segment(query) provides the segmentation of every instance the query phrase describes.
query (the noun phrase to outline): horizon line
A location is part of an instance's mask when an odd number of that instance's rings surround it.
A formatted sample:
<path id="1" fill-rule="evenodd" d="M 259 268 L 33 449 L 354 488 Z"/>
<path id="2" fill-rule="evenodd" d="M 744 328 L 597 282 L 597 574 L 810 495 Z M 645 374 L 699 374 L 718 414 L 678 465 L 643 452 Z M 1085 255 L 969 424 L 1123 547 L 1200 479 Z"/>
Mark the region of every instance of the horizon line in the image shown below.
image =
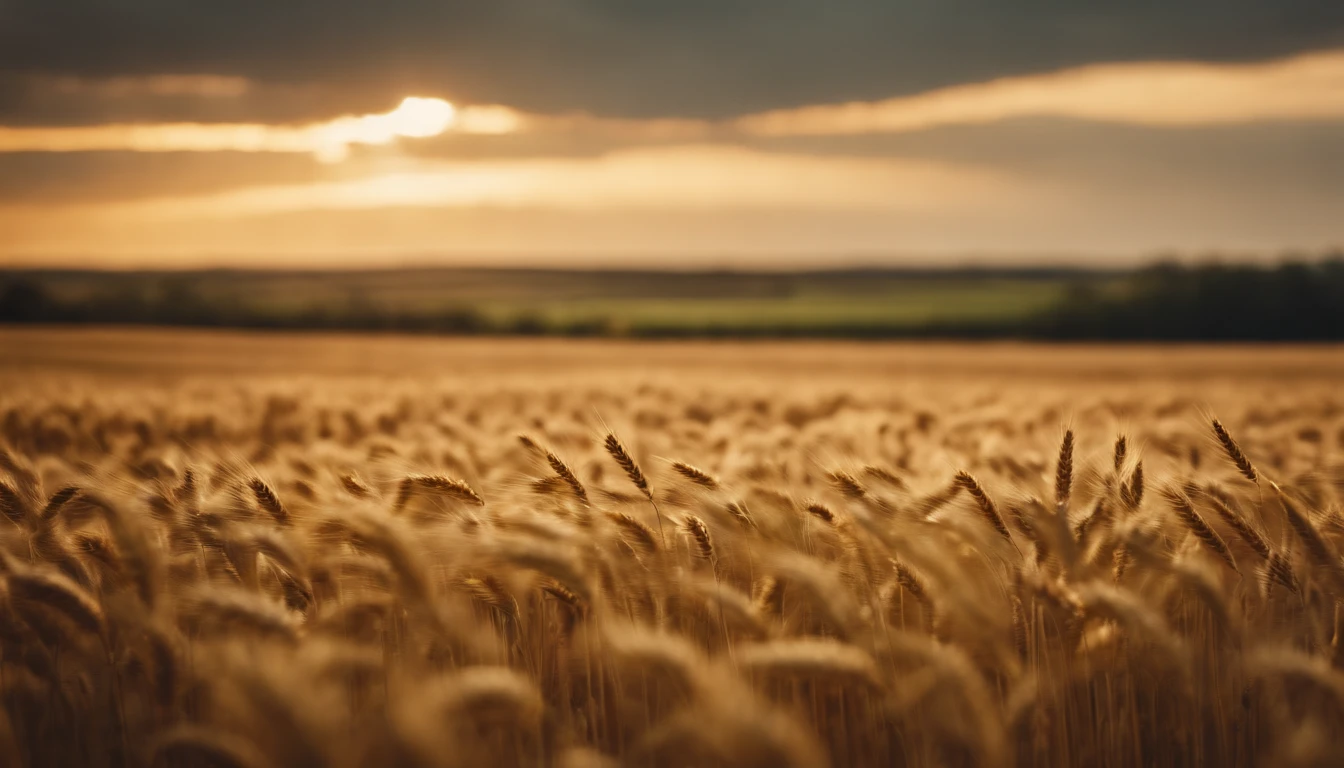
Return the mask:
<path id="1" fill-rule="evenodd" d="M 969 258 L 951 262 L 908 257 L 898 261 L 849 260 L 830 264 L 805 260 L 787 266 L 767 263 L 692 263 L 624 264 L 604 260 L 600 263 L 511 262 L 503 264 L 470 261 L 453 263 L 426 261 L 404 261 L 390 264 L 360 263 L 304 264 L 299 262 L 184 264 L 130 264 L 89 265 L 82 260 L 11 263 L 0 259 L 0 273 L 90 273 L 129 274 L 254 273 L 259 274 L 437 272 L 667 274 L 782 275 L 859 273 L 1056 272 L 1097 273 L 1133 271 L 1159 265 L 1203 266 L 1214 265 L 1267 267 L 1291 264 L 1319 264 L 1344 259 L 1344 245 L 1318 249 L 1283 248 L 1270 252 L 1209 252 L 1189 253 L 1161 252 L 1115 258 L 1066 257 L 1021 259 L 996 257 L 981 260 Z"/>

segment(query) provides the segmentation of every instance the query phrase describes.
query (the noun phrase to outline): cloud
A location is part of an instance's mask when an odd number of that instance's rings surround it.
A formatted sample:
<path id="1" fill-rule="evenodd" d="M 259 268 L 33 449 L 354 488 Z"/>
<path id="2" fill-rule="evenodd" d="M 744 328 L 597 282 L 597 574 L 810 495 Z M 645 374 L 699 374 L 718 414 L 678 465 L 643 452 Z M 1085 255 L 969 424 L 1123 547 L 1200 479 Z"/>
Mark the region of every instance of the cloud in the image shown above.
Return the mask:
<path id="1" fill-rule="evenodd" d="M 340 117 L 326 122 L 297 126 L 254 124 L 121 124 L 69 127 L 0 127 L 0 152 L 77 152 L 118 150 L 144 152 L 251 152 L 310 153 L 329 161 L 345 159 L 352 145 L 385 145 L 401 138 L 427 138 L 450 130 L 466 133 L 506 133 L 516 130 L 521 118 L 508 108 L 487 106 L 458 109 L 439 98 L 407 97 L 390 112 Z"/>
<path id="2" fill-rule="evenodd" d="M 944 126 L 987 124 L 1029 117 L 1047 117 L 1157 127 L 1213 126 L 1248 123 L 1344 119 L 1344 49 L 1255 64 L 1191 64 L 1155 62 L 1087 66 L 1053 73 L 1000 79 L 879 101 L 816 106 L 754 114 L 728 121 L 675 118 L 636 119 L 603 117 L 582 113 L 554 115 L 529 114 L 500 105 L 453 106 L 436 98 L 407 97 L 395 110 L 304 125 L 271 125 L 255 123 L 129 124 L 53 127 L 0 127 L 0 152 L 127 150 L 145 152 L 223 151 L 252 152 L 309 152 L 327 160 L 344 159 L 353 145 L 384 145 L 401 138 L 451 137 L 411 151 L 424 156 L 462 154 L 464 148 L 490 148 L 490 142 L 461 142 L 461 136 L 525 136 L 509 145 L 517 150 L 544 146 L 593 153 L 647 145 L 741 141 L 755 137 L 824 136 L 911 133 Z M 187 79 L 121 85 L 120 89 L 247 88 L 224 81 Z"/>
<path id="3" fill-rule="evenodd" d="M 9 0 L 0 6 L 0 72 L 98 79 L 193 74 L 245 79 L 262 93 L 273 87 L 324 93 L 287 119 L 312 121 L 373 110 L 368 96 L 418 93 L 463 103 L 503 103 L 531 113 L 584 111 L 606 116 L 722 118 L 811 104 L 877 100 L 962 84 L 1099 63 L 1153 60 L 1252 61 L 1344 45 L 1344 5 L 1334 0 L 1184 0 L 1180 2 L 1037 0 L 1010 3 L 999 0 L 830 0 L 685 0 L 596 0 L 581 3 L 540 0 L 451 1 L 393 0 L 373 4 L 359 0 L 196 0 L 176 4 L 159 0 Z M 159 110 L 154 120 L 195 123 L 209 100 L 160 97 L 142 102 Z M 13 92 L 0 120 L 14 124 L 43 106 Z M 228 120 L 240 123 L 263 118 L 235 113 Z"/>
<path id="4" fill-rule="evenodd" d="M 988 123 L 1026 116 L 1045 116 L 1155 126 L 1213 125 L 1270 120 L 1344 119 L 1344 50 L 1340 50 L 1265 63 L 1218 65 L 1154 62 L 1089 66 L 1050 74 L 1006 78 L 985 83 L 958 86 L 912 96 L 873 102 L 816 106 L 751 115 L 737 120 L 736 127 L 749 134 L 772 136 L 910 132 L 945 125 Z"/>
<path id="5" fill-rule="evenodd" d="M 1242 196 L 1259 199 L 1265 216 L 1277 215 L 1279 197 L 1320 195 L 1324 200 L 1344 197 L 1344 121 L 1272 122 L 1196 127 L 1160 127 L 1099 123 L 1056 118 L 1024 118 L 995 123 L 937 127 L 909 133 L 774 137 L 752 138 L 747 145 L 763 150 L 801 153 L 819 157 L 905 157 L 992 170 L 1069 187 L 1087 195 L 1098 189 L 1114 189 L 1137 195 L 1207 195 L 1210 189 L 1239 189 Z"/>

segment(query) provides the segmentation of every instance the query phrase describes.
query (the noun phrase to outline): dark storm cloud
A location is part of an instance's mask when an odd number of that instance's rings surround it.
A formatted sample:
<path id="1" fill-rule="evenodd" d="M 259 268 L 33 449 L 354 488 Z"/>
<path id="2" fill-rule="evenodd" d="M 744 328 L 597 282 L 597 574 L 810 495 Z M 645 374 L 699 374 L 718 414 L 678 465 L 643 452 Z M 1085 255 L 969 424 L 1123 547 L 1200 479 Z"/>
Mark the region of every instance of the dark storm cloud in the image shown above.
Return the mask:
<path id="1" fill-rule="evenodd" d="M 1338 0 L 1105 0 L 906 0 L 475 0 L 471 2 L 332 0 L 0 0 L 0 72 L 95 77 L 197 73 L 243 76 L 259 82 L 356 95 L 346 104 L 336 98 L 290 103 L 289 113 L 311 112 L 313 117 L 366 108 L 374 93 L 423 93 L 539 111 L 583 110 L 625 116 L 724 116 L 772 108 L 906 94 L 946 85 L 1101 61 L 1157 59 L 1248 60 L 1344 44 L 1344 4 Z M 0 98 L 0 121 L 33 120 L 44 109 L 65 120 L 84 121 L 74 108 L 43 107 L 11 86 L 7 98 Z M 241 99 L 221 111 L 231 120 L 258 106 Z M 201 108 L 186 100 L 157 106 L 161 113 Z"/>

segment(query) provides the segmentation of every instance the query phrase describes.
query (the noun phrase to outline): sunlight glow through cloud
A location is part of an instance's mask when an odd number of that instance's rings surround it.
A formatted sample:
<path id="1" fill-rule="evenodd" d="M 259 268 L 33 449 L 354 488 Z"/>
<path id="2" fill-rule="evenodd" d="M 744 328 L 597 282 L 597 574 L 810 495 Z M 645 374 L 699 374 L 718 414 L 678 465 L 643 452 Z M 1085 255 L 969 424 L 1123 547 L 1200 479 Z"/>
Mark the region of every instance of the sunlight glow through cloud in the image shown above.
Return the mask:
<path id="1" fill-rule="evenodd" d="M 0 127 L 0 152 L 36 151 L 43 152 L 114 151 L 164 152 L 175 151 L 227 151 L 312 153 L 325 161 L 338 161 L 346 157 L 352 145 L 386 145 L 399 138 L 428 138 L 451 130 L 467 133 L 500 133 L 515 130 L 521 119 L 508 108 L 487 106 L 459 108 L 439 98 L 407 97 L 391 112 L 337 118 L 327 122 L 298 126 L 254 124 L 214 124 L 192 123 L 152 124 L 122 124 L 48 128 Z"/>
<path id="2" fill-rule="evenodd" d="M 817 157 L 711 144 L 617 150 L 595 158 L 522 158 L 483 160 L 418 160 L 412 164 L 371 162 L 354 175 L 307 183 L 260 185 L 196 195 L 172 194 L 126 201 L 0 206 L 0 258 L 20 261 L 59 258 L 94 247 L 135 264 L 173 254 L 324 254 L 323 258 L 481 248 L 518 253 L 551 253 L 596 247 L 631 253 L 650 246 L 666 253 L 685 248 L 812 251 L 842 231 L 816 223 L 826 217 L 864 216 L 905 230 L 913 221 L 959 220 L 958 233 L 974 234 L 976 227 L 965 224 L 987 209 L 1015 221 L 1050 208 L 1068 191 L 992 170 L 904 158 Z M 873 242 L 873 229 L 843 235 L 848 244 Z"/>
<path id="3" fill-rule="evenodd" d="M 353 144 L 380 145 L 389 143 L 398 137 L 425 138 L 437 135 L 448 129 L 454 122 L 455 112 L 453 105 L 440 99 L 415 97 L 406 97 L 395 110 L 384 114 L 373 114 L 357 117 L 341 118 L 316 128 L 314 132 L 317 155 L 326 160 L 342 160 L 348 152 L 348 147 Z"/>
<path id="4" fill-rule="evenodd" d="M 407 170 L 338 181 L 248 188 L 208 196 L 138 201 L 122 207 L 120 214 L 161 218 L 201 216 L 244 216 L 313 209 L 342 210 L 396 207 L 535 206 L 572 209 L 649 208 L 711 209 L 738 206 L 796 206 L 832 209 L 845 207 L 916 210 L 943 209 L 1022 194 L 1028 186 L 1021 180 L 991 171 L 909 159 L 826 158 L 762 152 L 732 146 L 688 145 L 617 151 L 596 159 L 526 159 L 483 161 L 427 161 Z"/>

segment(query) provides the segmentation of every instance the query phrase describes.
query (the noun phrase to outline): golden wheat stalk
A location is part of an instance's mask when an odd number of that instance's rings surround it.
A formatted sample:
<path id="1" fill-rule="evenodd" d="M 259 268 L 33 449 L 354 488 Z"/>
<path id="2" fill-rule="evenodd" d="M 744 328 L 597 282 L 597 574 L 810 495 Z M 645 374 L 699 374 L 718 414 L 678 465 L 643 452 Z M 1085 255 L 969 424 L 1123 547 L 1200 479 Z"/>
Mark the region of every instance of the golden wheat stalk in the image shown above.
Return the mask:
<path id="1" fill-rule="evenodd" d="M 894 559 L 890 561 L 894 567 L 897 583 L 907 591 L 918 601 L 927 607 L 931 607 L 931 597 L 923 579 L 901 562 Z"/>
<path id="2" fill-rule="evenodd" d="M 569 488 L 573 494 L 577 498 L 586 506 L 589 502 L 589 498 L 585 487 L 568 464 L 553 452 L 547 451 L 546 458 L 553 471 Z"/>
<path id="3" fill-rule="evenodd" d="M 260 478 L 253 478 L 247 482 L 259 507 L 272 516 L 276 523 L 282 526 L 290 524 L 290 514 L 269 484 Z"/>
<path id="4" fill-rule="evenodd" d="M 535 439 L 528 435 L 519 433 L 516 437 L 518 441 L 528 452 L 538 456 L 546 456 L 549 452 L 540 445 Z"/>
<path id="5" fill-rule="evenodd" d="M 551 580 L 541 584 L 541 590 L 555 599 L 576 616 L 582 616 L 588 613 L 589 606 L 587 601 L 558 581 Z"/>
<path id="6" fill-rule="evenodd" d="M 0 469 L 8 472 L 20 492 L 32 499 L 38 499 L 40 495 L 41 478 L 33 470 L 7 449 L 0 447 Z"/>
<path id="7" fill-rule="evenodd" d="M 635 487 L 649 499 L 652 500 L 652 493 L 646 478 L 641 469 L 627 450 L 614 433 L 608 433 L 604 439 L 604 447 L 609 454 L 623 471 Z"/>
<path id="8" fill-rule="evenodd" d="M 1289 525 L 1303 545 L 1309 560 L 1332 580 L 1337 588 L 1344 588 L 1344 567 L 1334 549 L 1304 512 L 1290 498 L 1277 483 L 1270 481 L 1270 485 L 1282 507 Z"/>
<path id="9" fill-rule="evenodd" d="M 1090 513 L 1076 524 L 1073 531 L 1074 539 L 1080 543 L 1084 542 L 1092 531 L 1099 526 L 1103 527 L 1109 523 L 1112 514 L 1111 509 L 1104 497 L 1098 497 Z"/>
<path id="10" fill-rule="evenodd" d="M 398 486 L 398 491 L 392 507 L 394 513 L 404 510 L 411 498 L 421 491 L 437 494 L 459 501 L 478 506 L 484 506 L 484 501 L 476 491 L 463 481 L 439 475 L 412 474 L 403 477 Z"/>
<path id="11" fill-rule="evenodd" d="M 653 531 L 643 523 L 628 514 L 612 511 L 605 512 L 607 518 L 628 534 L 646 553 L 651 554 L 658 550 L 658 541 Z"/>
<path id="12" fill-rule="evenodd" d="M 60 512 L 64 506 L 79 494 L 80 490 L 78 486 L 70 485 L 62 488 L 52 494 L 39 514 L 39 518 L 45 523 L 54 519 Z"/>
<path id="13" fill-rule="evenodd" d="M 757 525 L 750 511 L 742 500 L 736 500 L 728 503 L 725 508 L 729 514 L 745 528 L 751 530 L 757 530 Z"/>
<path id="14" fill-rule="evenodd" d="M 1113 578 L 1117 583 L 1123 579 L 1133 561 L 1133 557 L 1127 545 L 1121 543 L 1116 546 L 1113 552 L 1112 558 L 1113 562 Z"/>
<path id="15" fill-rule="evenodd" d="M 695 550 L 697 555 L 704 559 L 713 561 L 715 557 L 715 549 L 709 529 L 703 520 L 694 515 L 688 514 L 685 519 L 685 525 L 686 531 L 696 546 Z"/>
<path id="16" fill-rule="evenodd" d="M 644 474 L 629 452 L 614 433 L 608 433 L 604 439 L 604 447 L 607 452 L 624 472 L 631 482 L 650 502 L 655 512 L 658 523 L 660 541 L 666 546 L 661 513 L 654 498 L 650 487 Z"/>
<path id="17" fill-rule="evenodd" d="M 28 516 L 28 508 L 26 503 L 15 489 L 5 481 L 0 481 L 0 513 L 12 523 L 17 526 L 23 525 L 26 521 Z"/>
<path id="18" fill-rule="evenodd" d="M 414 477 L 414 482 L 420 487 L 456 500 L 465 502 L 484 507 L 485 503 L 481 496 L 464 481 L 439 475 L 419 475 Z"/>
<path id="19" fill-rule="evenodd" d="M 77 584 L 61 574 L 33 568 L 23 568 L 7 565 L 6 581 L 10 598 L 14 601 L 17 608 L 28 606 L 33 610 L 48 611 L 61 615 L 83 630 L 96 635 L 103 633 L 105 618 L 101 607 L 97 601 Z"/>
<path id="20" fill-rule="evenodd" d="M 974 476 L 963 470 L 955 476 L 956 484 L 970 495 L 982 517 L 1004 538 L 1016 546 L 1006 525 L 995 504 Z"/>
<path id="21" fill-rule="evenodd" d="M 783 597 L 784 586 L 782 581 L 774 577 L 765 577 L 757 589 L 757 595 L 754 601 L 759 611 L 763 613 L 777 615 L 781 613 L 784 604 Z"/>
<path id="22" fill-rule="evenodd" d="M 1056 510 L 1066 510 L 1071 497 L 1073 472 L 1074 434 L 1072 430 L 1066 430 L 1058 455 L 1055 479 L 1055 492 Z"/>
<path id="23" fill-rule="evenodd" d="M 861 469 L 862 474 L 873 479 L 880 481 L 900 490 L 907 490 L 908 486 L 903 479 L 891 471 L 883 467 L 872 464 L 866 464 Z"/>
<path id="24" fill-rule="evenodd" d="M 1237 534 L 1240 539 L 1262 559 L 1269 559 L 1272 553 L 1270 545 L 1241 515 L 1231 509 L 1224 500 L 1218 496 L 1203 489 L 1198 489 L 1223 522 Z"/>
<path id="25" fill-rule="evenodd" d="M 1284 587 L 1294 594 L 1301 594 L 1301 584 L 1287 558 L 1276 552 L 1272 552 L 1266 561 L 1260 574 L 1263 585 L 1267 587 L 1270 582 L 1277 583 Z"/>
<path id="26" fill-rule="evenodd" d="M 1141 506 L 1145 488 L 1143 464 L 1140 460 L 1135 466 L 1130 476 L 1129 483 L 1121 483 L 1119 489 L 1119 495 L 1122 503 L 1128 511 L 1133 512 Z"/>
<path id="27" fill-rule="evenodd" d="M 674 461 L 671 465 L 674 471 L 683 477 L 698 485 L 708 489 L 717 489 L 720 485 L 718 479 L 706 472 L 694 466 L 682 461 Z"/>
<path id="28" fill-rule="evenodd" d="M 1193 533 L 1199 541 L 1226 563 L 1234 572 L 1239 570 L 1225 541 L 1197 512 L 1186 495 L 1175 486 L 1168 486 L 1161 489 L 1161 493 L 1185 527 Z"/>
<path id="29" fill-rule="evenodd" d="M 868 495 L 866 490 L 853 475 L 843 471 L 832 471 L 827 474 L 829 481 L 844 497 L 855 500 L 864 500 Z"/>
<path id="30" fill-rule="evenodd" d="M 824 505 L 817 501 L 813 500 L 809 500 L 804 505 L 805 511 L 828 525 L 835 525 L 835 516 L 834 512 Z"/>
<path id="31" fill-rule="evenodd" d="M 367 498 L 372 495 L 372 491 L 355 473 L 348 473 L 338 476 L 342 486 L 349 494 L 358 498 Z"/>
<path id="32" fill-rule="evenodd" d="M 1231 435 L 1216 417 L 1212 422 L 1213 431 L 1225 454 L 1235 466 L 1241 475 L 1252 482 L 1258 483 L 1258 474 L 1254 466 Z"/>
<path id="33" fill-rule="evenodd" d="M 1014 648 L 1019 659 L 1025 660 L 1029 657 L 1030 651 L 1027 623 L 1024 613 L 1024 607 L 1020 598 L 1013 594 L 1011 598 L 1011 612 L 1010 616 Z"/>

